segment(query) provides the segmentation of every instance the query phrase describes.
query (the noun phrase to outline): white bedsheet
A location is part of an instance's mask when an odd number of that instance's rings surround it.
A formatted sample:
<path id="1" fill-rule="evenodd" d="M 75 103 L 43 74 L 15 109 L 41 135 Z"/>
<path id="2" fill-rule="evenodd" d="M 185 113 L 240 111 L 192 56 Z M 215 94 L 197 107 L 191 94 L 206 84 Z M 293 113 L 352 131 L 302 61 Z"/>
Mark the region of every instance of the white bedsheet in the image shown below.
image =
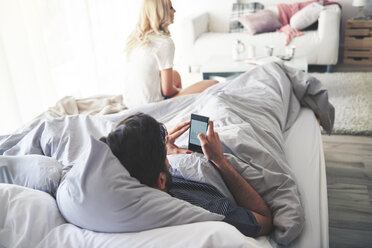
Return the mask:
<path id="1" fill-rule="evenodd" d="M 270 247 L 276 245 L 266 237 L 256 239 L 248 238 L 243 235 L 232 226 L 222 222 L 207 222 L 161 228 L 137 233 L 114 234 L 98 233 L 81 229 L 70 224 L 66 224 L 59 212 L 54 200 L 46 193 L 14 185 L 0 184 L 0 247 L 134 247 L 264 247 Z M 306 216 L 305 227 L 299 238 L 290 247 L 328 247 L 328 210 L 325 171 L 325 167 L 320 129 L 312 111 L 307 109 L 302 109 L 299 117 L 291 128 L 286 134 L 285 149 L 286 156 L 296 178 L 304 207 Z"/>
<path id="2" fill-rule="evenodd" d="M 293 170 L 301 196 L 302 201 L 305 213 L 305 224 L 304 229 L 300 237 L 291 244 L 291 247 L 329 247 L 328 222 L 328 205 L 327 192 L 326 173 L 322 138 L 320 132 L 320 128 L 316 120 L 312 111 L 308 109 L 302 109 L 299 117 L 295 123 L 285 135 L 285 151 L 287 160 Z"/>
<path id="3" fill-rule="evenodd" d="M 160 228 L 152 230 L 135 233 L 114 234 L 102 233 L 97 233 L 81 229 L 70 224 L 62 225 L 56 228 L 41 242 L 39 247 L 62 247 L 63 243 L 67 247 L 119 247 L 129 247 L 133 248 L 146 247 L 168 247 L 172 248 L 187 247 L 232 247 L 236 248 L 245 247 L 259 248 L 264 247 L 272 247 L 266 238 L 255 239 L 243 236 L 238 230 L 223 222 L 202 222 L 190 224 Z"/>

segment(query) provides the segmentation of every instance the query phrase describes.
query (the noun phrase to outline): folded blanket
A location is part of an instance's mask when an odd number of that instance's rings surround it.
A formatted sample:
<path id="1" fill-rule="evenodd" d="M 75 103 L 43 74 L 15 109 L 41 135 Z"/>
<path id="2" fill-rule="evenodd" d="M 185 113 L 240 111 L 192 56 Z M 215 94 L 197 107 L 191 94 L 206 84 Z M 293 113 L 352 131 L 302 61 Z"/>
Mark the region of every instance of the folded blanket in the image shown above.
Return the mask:
<path id="1" fill-rule="evenodd" d="M 310 1 L 294 3 L 292 4 L 278 4 L 277 6 L 278 10 L 279 20 L 283 26 L 289 24 L 290 20 L 291 17 L 300 10 L 310 4 L 314 2 L 318 2 L 318 0 L 310 0 Z"/>
<path id="2" fill-rule="evenodd" d="M 99 96 L 87 98 L 77 99 L 71 96 L 67 96 L 58 101 L 54 107 L 49 108 L 49 110 L 61 116 L 66 115 L 84 114 L 95 115 L 102 115 L 116 113 L 126 109 L 126 108 L 123 104 L 122 95 L 107 95 L 109 96 L 103 95 L 105 96 Z"/>
<path id="3" fill-rule="evenodd" d="M 285 34 L 286 38 L 285 45 L 287 46 L 295 37 L 304 35 L 306 33 L 301 31 L 300 31 L 293 28 L 288 24 L 284 26 L 282 26 L 279 30 L 278 28 L 277 32 L 283 32 Z"/>

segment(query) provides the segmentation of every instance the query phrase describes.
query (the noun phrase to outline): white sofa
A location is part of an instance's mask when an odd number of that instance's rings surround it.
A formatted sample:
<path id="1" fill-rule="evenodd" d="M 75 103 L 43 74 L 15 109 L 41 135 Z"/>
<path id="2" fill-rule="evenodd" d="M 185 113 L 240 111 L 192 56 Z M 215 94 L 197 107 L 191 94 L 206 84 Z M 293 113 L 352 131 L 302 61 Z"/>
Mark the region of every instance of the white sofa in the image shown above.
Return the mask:
<path id="1" fill-rule="evenodd" d="M 232 49 L 234 41 L 238 39 L 244 42 L 246 46 L 254 45 L 256 52 L 256 56 L 263 55 L 265 46 L 269 45 L 274 47 L 274 55 L 285 55 L 285 35 L 280 32 L 272 32 L 250 35 L 247 33 L 229 33 L 229 18 L 231 13 L 232 1 L 215 1 L 209 9 L 188 17 L 183 20 L 183 56 L 191 73 L 197 71 L 211 59 L 216 56 L 232 56 Z M 318 26 L 317 30 L 305 31 L 305 35 L 294 38 L 289 45 L 294 45 L 296 48 L 296 56 L 306 56 L 308 64 L 317 65 L 328 65 L 327 70 L 331 70 L 331 65 L 337 64 L 338 58 L 340 26 L 341 11 L 338 5 L 327 5 L 321 12 L 318 21 Z M 280 1 L 269 1 L 269 4 L 265 4 L 265 9 L 272 10 L 274 14 L 278 16 L 277 3 L 293 3 L 293 0 L 282 0 Z"/>

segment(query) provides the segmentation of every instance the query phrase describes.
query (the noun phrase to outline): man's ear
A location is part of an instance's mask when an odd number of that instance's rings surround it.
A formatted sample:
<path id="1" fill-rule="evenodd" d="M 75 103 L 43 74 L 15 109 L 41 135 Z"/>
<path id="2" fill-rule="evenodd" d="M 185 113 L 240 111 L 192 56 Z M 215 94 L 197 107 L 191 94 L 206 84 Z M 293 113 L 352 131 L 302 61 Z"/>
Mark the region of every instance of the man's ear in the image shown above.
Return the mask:
<path id="1" fill-rule="evenodd" d="M 155 186 L 155 188 L 163 191 L 166 191 L 166 174 L 164 172 L 160 172 L 157 180 Z"/>

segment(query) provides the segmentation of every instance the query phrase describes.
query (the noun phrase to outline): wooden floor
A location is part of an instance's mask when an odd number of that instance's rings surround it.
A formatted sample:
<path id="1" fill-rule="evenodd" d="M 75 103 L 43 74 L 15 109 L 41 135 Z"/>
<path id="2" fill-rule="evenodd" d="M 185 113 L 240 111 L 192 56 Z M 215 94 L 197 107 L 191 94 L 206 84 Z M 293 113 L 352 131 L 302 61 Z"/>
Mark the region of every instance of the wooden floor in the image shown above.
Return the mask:
<path id="1" fill-rule="evenodd" d="M 328 192 L 329 220 L 329 239 L 331 248 L 346 248 L 372 247 L 372 137 L 354 136 L 327 136 L 323 135 L 323 141 L 325 154 Z M 343 64 L 342 62 L 332 67 L 332 72 L 372 72 L 372 66 L 363 66 Z M 326 66 L 309 66 L 309 72 L 326 72 Z"/>
<path id="2" fill-rule="evenodd" d="M 351 65 L 347 64 L 340 63 L 331 67 L 331 72 L 372 72 L 372 66 Z M 323 66 L 309 65 L 308 71 L 311 72 L 326 72 L 326 66 Z"/>
<path id="3" fill-rule="evenodd" d="M 327 136 L 323 135 L 323 141 L 325 154 L 327 178 L 328 192 L 329 220 L 329 229 L 330 247 L 340 248 L 347 247 L 372 247 L 372 137 L 352 136 Z"/>

